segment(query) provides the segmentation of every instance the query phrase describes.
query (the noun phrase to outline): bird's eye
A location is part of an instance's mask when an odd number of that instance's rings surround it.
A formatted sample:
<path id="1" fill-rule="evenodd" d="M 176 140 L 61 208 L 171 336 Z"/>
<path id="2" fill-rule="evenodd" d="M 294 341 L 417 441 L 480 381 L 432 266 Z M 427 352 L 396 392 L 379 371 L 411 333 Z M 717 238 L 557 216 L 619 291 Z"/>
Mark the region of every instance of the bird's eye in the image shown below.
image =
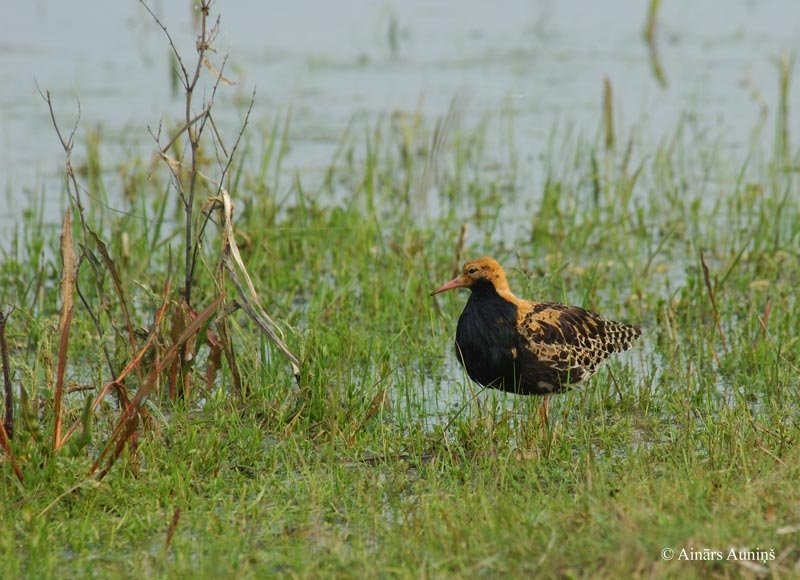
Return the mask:
<path id="1" fill-rule="evenodd" d="M 472 267 L 467 270 L 467 274 L 472 275 L 473 275 L 477 274 L 478 270 L 476 269 L 478 268 Z"/>

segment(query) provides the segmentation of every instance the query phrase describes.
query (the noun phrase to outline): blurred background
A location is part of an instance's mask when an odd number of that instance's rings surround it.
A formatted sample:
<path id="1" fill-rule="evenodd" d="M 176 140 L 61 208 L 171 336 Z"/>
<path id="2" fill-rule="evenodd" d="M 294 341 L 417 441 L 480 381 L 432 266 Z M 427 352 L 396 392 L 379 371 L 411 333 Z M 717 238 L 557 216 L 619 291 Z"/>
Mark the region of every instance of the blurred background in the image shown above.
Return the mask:
<path id="1" fill-rule="evenodd" d="M 521 0 L 479 1 L 409 0 L 397 1 L 347 0 L 339 2 L 217 2 L 213 8 L 221 14 L 215 65 L 228 55 L 224 75 L 236 84 L 220 91 L 216 115 L 232 131 L 240 124 L 252 91 L 257 90 L 252 122 L 270 126 L 277 119 L 291 115 L 290 149 L 282 170 L 313 175 L 325 170 L 346 128 L 357 130 L 381 116 L 416 114 L 438 119 L 450 112 L 461 126 L 500 122 L 502 130 L 488 132 L 497 142 L 487 149 L 498 157 L 487 162 L 506 163 L 505 139 L 513 139 L 521 160 L 533 172 L 548 135 L 558 126 L 590 136 L 601 129 L 604 77 L 612 83 L 616 125 L 625 131 L 637 129 L 654 141 L 669 135 L 680 119 L 689 117 L 696 131 L 729 150 L 746 150 L 754 140 L 772 140 L 778 91 L 778 59 L 790 59 L 800 37 L 800 4 L 793 0 L 675 0 L 661 3 L 652 28 L 651 43 L 646 42 L 649 3 L 641 0 Z M 46 219 L 57 219 L 65 202 L 61 184 L 63 154 L 36 86 L 51 91 L 60 123 L 66 131 L 74 124 L 80 102 L 76 157 L 81 157 L 86 131 L 98 131 L 117 147 L 103 155 L 106 162 L 153 145 L 147 129 L 182 116 L 183 98 L 170 69 L 174 64 L 164 35 L 140 3 L 85 0 L 75 3 L 37 0 L 5 6 L 0 45 L 0 171 L 10 208 L 0 214 L 5 228 L 34 196 L 44 198 Z M 151 4 L 190 65 L 196 36 L 193 2 L 155 0 Z M 798 109 L 798 90 L 790 86 L 790 111 Z"/>

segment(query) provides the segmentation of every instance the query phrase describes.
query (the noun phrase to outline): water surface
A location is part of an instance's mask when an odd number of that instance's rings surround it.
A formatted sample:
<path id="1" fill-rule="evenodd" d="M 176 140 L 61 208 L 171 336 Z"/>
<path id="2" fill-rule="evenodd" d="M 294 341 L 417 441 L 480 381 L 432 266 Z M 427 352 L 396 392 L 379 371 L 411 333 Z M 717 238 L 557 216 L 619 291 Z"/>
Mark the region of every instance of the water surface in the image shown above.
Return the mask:
<path id="1" fill-rule="evenodd" d="M 318 2 L 217 2 L 214 7 L 222 12 L 217 61 L 229 54 L 228 73 L 238 84 L 223 94 L 217 112 L 225 128 L 234 132 L 249 94 L 256 87 L 255 121 L 269 121 L 292 110 L 291 151 L 283 170 L 313 172 L 327 165 L 342 133 L 353 118 L 370 120 L 399 111 L 421 111 L 431 119 L 445 114 L 453 98 L 458 95 L 460 122 L 469 126 L 492 114 L 513 119 L 514 143 L 520 158 L 533 174 L 555 123 L 571 124 L 578 133 L 592 135 L 598 128 L 603 78 L 612 80 L 619 123 L 624 126 L 643 124 L 655 138 L 669 134 L 683 112 L 693 111 L 699 124 L 719 132 L 726 147 L 745 150 L 754 128 L 767 111 L 766 127 L 771 130 L 779 86 L 774 58 L 784 50 L 794 50 L 800 37 L 800 4 L 792 0 L 676 0 L 662 3 L 658 32 L 659 53 L 668 83 L 664 89 L 654 76 L 642 34 L 647 3 L 637 0 L 598 2 L 591 0 L 501 0 L 496 2 L 427 0 Z M 11 202 L 0 216 L 0 232 L 6 234 L 35 191 L 43 192 L 47 219 L 56 220 L 64 203 L 60 175 L 63 156 L 35 84 L 52 92 L 64 128 L 74 123 L 77 98 L 82 108 L 78 141 L 94 128 L 139 150 L 151 147 L 147 127 L 181 114 L 182 98 L 171 91 L 167 45 L 163 36 L 139 3 L 86 0 L 76 3 L 40 0 L 6 6 L 0 54 L 0 169 Z M 190 2 L 152 2 L 187 59 L 191 60 L 194 37 Z M 490 154 L 504 162 L 503 131 L 497 130 Z M 791 109 L 797 111 L 797 90 L 793 90 Z"/>

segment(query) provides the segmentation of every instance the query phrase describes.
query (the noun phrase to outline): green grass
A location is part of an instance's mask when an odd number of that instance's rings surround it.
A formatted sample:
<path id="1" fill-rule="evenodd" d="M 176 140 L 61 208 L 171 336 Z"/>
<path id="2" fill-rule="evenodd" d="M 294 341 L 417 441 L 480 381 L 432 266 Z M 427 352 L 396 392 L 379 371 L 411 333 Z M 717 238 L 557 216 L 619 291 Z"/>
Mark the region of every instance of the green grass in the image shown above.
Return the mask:
<path id="1" fill-rule="evenodd" d="M 42 223 L 39 210 L 27 213 L 0 267 L 0 300 L 18 306 L 7 326 L 13 374 L 31 399 L 27 429 L 19 399 L 13 448 L 26 479 L 19 483 L 7 460 L 0 467 L 0 570 L 6 577 L 429 576 L 736 576 L 754 572 L 735 562 L 662 561 L 662 548 L 774 550 L 775 560 L 756 564 L 777 576 L 792 576 L 798 559 L 800 454 L 798 442 L 800 223 L 796 174 L 755 145 L 745 156 L 730 153 L 688 121 L 655 142 L 617 129 L 617 149 L 555 129 L 540 165 L 509 167 L 484 147 L 494 120 L 456 132 L 438 155 L 431 189 L 419 189 L 430 160 L 433 123 L 425 119 L 406 124 L 386 120 L 349 132 L 325 175 L 282 179 L 279 170 L 290 134 L 282 121 L 251 128 L 232 184 L 238 241 L 262 299 L 304 364 L 299 392 L 284 360 L 240 311 L 228 319 L 246 394 L 236 396 L 227 362 L 211 388 L 204 381 L 209 347 L 198 348 L 191 399 L 170 402 L 162 391 L 152 396 L 135 453 L 129 447 L 102 482 L 84 479 L 119 413 L 110 398 L 94 415 L 88 440 L 53 455 L 46 446 L 52 429 L 52 389 L 58 346 L 58 232 Z M 454 362 L 452 339 L 465 294 L 430 298 L 429 291 L 451 277 L 454 249 L 462 223 L 469 224 L 463 258 L 492 254 L 504 263 L 518 296 L 574 303 L 645 326 L 645 336 L 633 353 L 614 361 L 581 389 L 552 398 L 550 431 L 538 424 L 537 400 L 475 390 Z M 180 222 L 164 176 L 137 159 L 115 169 L 98 163 L 97 135 L 86 145 L 91 188 L 125 206 L 122 214 L 89 207 L 90 225 L 105 242 L 122 279 L 137 329 L 149 329 L 170 258 L 181 256 Z M 119 370 L 132 356 L 111 278 L 99 263 L 82 267 L 77 281 L 105 333 L 100 337 L 84 305 L 77 301 L 69 349 L 68 386 L 89 386 L 66 397 L 66 425 L 81 415 L 85 400 L 110 379 L 102 346 Z M 199 310 L 212 299 L 220 238 L 211 226 L 204 245 L 193 305 Z M 169 548 L 164 543 L 176 507 L 181 511 Z M 170 344 L 169 320 L 159 334 L 163 349 Z M 140 383 L 133 374 L 126 384 L 133 393 Z M 370 405 L 386 390 L 386 405 Z M 706 285 L 700 250 L 710 271 Z"/>

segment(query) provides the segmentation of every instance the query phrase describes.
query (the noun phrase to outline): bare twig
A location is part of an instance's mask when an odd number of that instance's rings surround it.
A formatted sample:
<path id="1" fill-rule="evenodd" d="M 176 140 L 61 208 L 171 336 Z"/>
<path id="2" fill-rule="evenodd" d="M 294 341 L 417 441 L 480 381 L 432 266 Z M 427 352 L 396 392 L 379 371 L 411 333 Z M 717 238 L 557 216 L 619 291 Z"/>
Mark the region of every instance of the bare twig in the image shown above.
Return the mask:
<path id="1" fill-rule="evenodd" d="M 186 132 L 189 127 L 207 116 L 210 112 L 213 102 L 209 102 L 203 110 L 189 121 L 180 127 L 175 133 L 168 143 L 160 148 L 160 152 L 163 154 L 168 152 L 171 147 L 172 147 L 182 134 Z M 149 132 L 157 142 L 160 134 L 160 125 L 159 128 L 159 132 L 155 134 L 151 131 Z"/>
<path id="2" fill-rule="evenodd" d="M 57 122 L 49 90 L 42 92 L 37 83 L 37 89 L 40 95 L 47 105 L 49 110 L 52 124 L 61 144 L 65 154 L 65 169 L 67 180 L 67 188 L 69 192 L 69 185 L 71 182 L 73 191 L 69 195 L 75 202 L 78 209 L 79 215 L 84 233 L 86 232 L 86 224 L 81 194 L 82 189 L 79 185 L 71 161 L 72 150 L 74 145 L 74 137 L 80 120 L 81 112 L 80 100 L 77 100 L 77 114 L 75 123 L 69 135 L 65 138 Z"/>
<path id="3" fill-rule="evenodd" d="M 215 101 L 217 91 L 220 84 L 224 78 L 222 74 L 227 63 L 227 56 L 224 56 L 221 68 L 212 88 L 211 96 L 209 100 L 208 113 L 200 119 L 200 124 L 198 130 L 198 138 L 204 131 L 206 122 L 209 121 L 211 109 Z M 204 61 L 208 60 L 206 56 L 202 56 L 202 60 Z"/>
<path id="4" fill-rule="evenodd" d="M 216 125 L 213 115 L 209 113 L 209 119 L 210 123 L 221 149 L 222 149 L 223 153 L 226 157 L 230 155 L 229 154 L 225 146 L 221 135 L 220 134 L 219 130 Z"/>
<path id="5" fill-rule="evenodd" d="M 180 69 L 179 77 L 185 93 L 184 110 L 184 126 L 160 153 L 163 158 L 167 149 L 174 143 L 178 135 L 186 133 L 191 156 L 188 191 L 184 186 L 174 168 L 170 167 L 174 177 L 184 211 L 184 263 L 185 273 L 184 278 L 183 297 L 186 304 L 191 306 L 191 297 L 194 269 L 193 258 L 196 244 L 193 218 L 198 172 L 200 143 L 204 127 L 213 104 L 216 88 L 222 79 L 221 71 L 216 80 L 211 99 L 199 116 L 192 115 L 193 98 L 206 58 L 206 52 L 209 51 L 218 31 L 219 18 L 211 29 L 208 28 L 208 18 L 210 10 L 211 0 L 200 0 L 198 7 L 201 29 L 196 42 L 197 60 L 191 73 L 186 67 L 169 31 L 144 0 L 139 1 L 163 32 L 167 39 Z"/>
<path id="6" fill-rule="evenodd" d="M 181 70 L 180 79 L 183 81 L 188 78 L 188 72 L 184 65 L 180 54 L 176 47 L 170 34 L 157 16 L 147 4 L 143 0 L 139 0 L 141 5 L 145 8 L 155 22 L 163 31 L 170 45 L 173 54 Z"/>
<path id="7" fill-rule="evenodd" d="M 219 181 L 216 183 L 217 187 L 217 198 L 222 190 L 225 179 L 233 160 L 249 121 L 250 115 L 254 105 L 256 92 L 254 88 L 251 98 L 245 117 L 232 149 L 231 153 L 227 158 L 227 162 L 223 168 L 221 174 Z M 195 266 L 200 245 L 200 240 L 210 219 L 212 212 L 208 210 L 198 233 L 198 241 L 195 245 L 192 261 L 192 269 Z"/>

